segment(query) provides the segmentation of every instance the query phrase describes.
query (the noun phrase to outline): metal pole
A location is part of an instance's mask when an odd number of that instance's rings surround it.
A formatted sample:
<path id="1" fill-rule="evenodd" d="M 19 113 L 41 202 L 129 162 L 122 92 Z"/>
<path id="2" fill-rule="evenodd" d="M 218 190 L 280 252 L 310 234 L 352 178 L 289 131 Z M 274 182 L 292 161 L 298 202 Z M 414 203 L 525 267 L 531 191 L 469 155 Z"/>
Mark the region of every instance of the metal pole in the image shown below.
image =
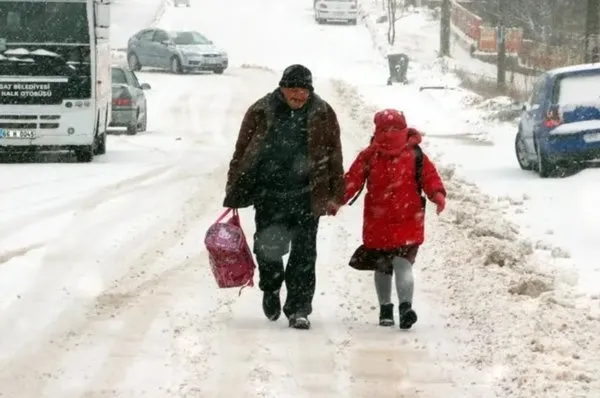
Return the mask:
<path id="1" fill-rule="evenodd" d="M 502 91 L 504 91 L 506 87 L 506 40 L 505 36 L 506 30 L 504 24 L 505 0 L 499 0 L 497 35 L 497 88 Z"/>
<path id="2" fill-rule="evenodd" d="M 598 36 L 600 25 L 600 0 L 587 0 L 587 11 L 585 27 L 585 63 L 595 62 L 599 62 L 598 55 Z"/>
<path id="3" fill-rule="evenodd" d="M 439 57 L 445 57 L 450 56 L 450 46 L 451 24 L 451 0 L 443 0 L 441 10 L 440 33 L 440 46 Z"/>

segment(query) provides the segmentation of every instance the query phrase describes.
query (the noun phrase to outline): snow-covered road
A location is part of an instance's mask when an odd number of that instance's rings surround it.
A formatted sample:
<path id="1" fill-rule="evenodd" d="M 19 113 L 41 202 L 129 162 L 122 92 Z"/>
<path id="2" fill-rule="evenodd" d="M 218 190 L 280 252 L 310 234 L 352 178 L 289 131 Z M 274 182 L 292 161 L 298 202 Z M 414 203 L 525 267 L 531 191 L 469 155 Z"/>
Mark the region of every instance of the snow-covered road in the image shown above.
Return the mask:
<path id="1" fill-rule="evenodd" d="M 110 136 L 108 154 L 87 165 L 72 163 L 9 164 L 1 169 L 3 201 L 14 205 L 3 207 L 1 228 L 4 238 L 0 244 L 0 396 L 26 398 L 59 397 L 263 397 L 399 396 L 435 397 L 459 394 L 467 383 L 460 383 L 455 348 L 438 329 L 444 323 L 435 315 L 438 304 L 419 289 L 419 336 L 408 337 L 397 330 L 381 330 L 374 326 L 377 315 L 371 278 L 351 272 L 345 264 L 360 238 L 360 208 L 350 210 L 338 220 L 324 220 L 320 235 L 319 280 L 312 331 L 303 335 L 288 329 L 283 321 L 274 325 L 263 319 L 258 290 L 246 290 L 240 299 L 234 291 L 217 291 L 210 273 L 202 242 L 207 226 L 219 215 L 226 169 L 241 116 L 248 105 L 276 85 L 280 73 L 241 65 L 257 63 L 273 68 L 319 56 L 332 60 L 329 65 L 315 64 L 315 69 L 345 70 L 370 54 L 370 42 L 364 28 L 332 27 L 333 36 L 303 19 L 310 19 L 309 8 L 298 1 L 285 8 L 271 0 L 263 6 L 280 14 L 266 16 L 239 0 L 228 12 L 215 0 L 187 9 L 169 9 L 160 24 L 187 29 L 206 25 L 207 34 L 218 43 L 230 47 L 233 66 L 225 75 L 174 75 L 141 71 L 138 78 L 153 85 L 148 94 L 150 114 L 148 132 L 134 136 Z M 294 37 L 304 43 L 296 53 L 286 41 L 270 42 L 272 35 L 267 29 L 219 30 L 226 15 L 228 20 L 260 22 L 260 18 L 279 18 L 303 29 Z M 346 133 L 347 163 L 363 141 L 361 131 L 348 116 L 330 81 L 322 79 L 316 84 L 319 91 L 337 107 Z M 132 19 L 128 8 L 113 7 L 113 16 L 121 30 Z M 242 36 L 260 52 L 255 58 L 235 49 L 243 49 Z M 243 213 L 248 235 L 252 237 L 251 210 Z M 267 51 L 278 56 L 274 65 L 263 58 Z M 466 367 L 466 381 L 478 380 Z M 333 47 L 340 55 L 325 57 Z M 432 254 L 423 253 L 424 261 L 432 261 Z M 143 26 L 129 25 L 130 33 Z"/>
<path id="2" fill-rule="evenodd" d="M 89 164 L 66 163 L 6 164 L 0 169 L 2 199 L 0 255 L 0 397 L 14 398 L 155 398 L 316 397 L 521 398 L 587 397 L 581 392 L 597 387 L 595 349 L 598 345 L 584 334 L 575 336 L 563 324 L 575 320 L 585 329 L 595 322 L 563 304 L 569 299 L 551 291 L 533 305 L 539 285 L 530 281 L 533 269 L 515 231 L 505 242 L 489 242 L 498 232 L 510 231 L 500 207 L 491 207 L 473 186 L 453 176 L 453 170 L 440 166 L 451 194 L 446 215 L 428 218 L 429 241 L 419 254 L 415 307 L 421 318 L 410 333 L 376 327 L 376 300 L 371 274 L 355 272 L 345 264 L 361 239 L 361 205 L 343 209 L 337 217 L 323 219 L 319 237 L 318 278 L 311 332 L 288 330 L 286 322 L 270 323 L 261 315 L 259 290 L 218 290 L 211 275 L 203 242 L 205 230 L 220 215 L 226 170 L 243 112 L 253 101 L 276 86 L 282 67 L 301 61 L 314 71 L 317 91 L 337 109 L 342 127 L 346 166 L 369 139 L 372 115 L 370 105 L 360 102 L 346 80 L 383 88 L 387 72 L 365 26 L 320 26 L 313 22 L 312 2 L 304 0 L 228 0 L 192 0 L 192 9 L 168 7 L 159 20 L 160 0 L 122 0 L 113 6 L 113 44 L 120 47 L 132 33 L 153 22 L 166 28 L 199 30 L 229 52 L 231 67 L 223 74 L 174 75 L 151 71 L 137 72 L 140 81 L 149 83 L 149 131 L 135 136 L 109 136 L 108 153 Z M 247 209 L 241 212 L 247 236 L 253 236 L 252 211 Z M 555 345 L 555 330 L 559 330 L 561 345 Z M 507 261 L 498 267 L 489 261 Z"/>

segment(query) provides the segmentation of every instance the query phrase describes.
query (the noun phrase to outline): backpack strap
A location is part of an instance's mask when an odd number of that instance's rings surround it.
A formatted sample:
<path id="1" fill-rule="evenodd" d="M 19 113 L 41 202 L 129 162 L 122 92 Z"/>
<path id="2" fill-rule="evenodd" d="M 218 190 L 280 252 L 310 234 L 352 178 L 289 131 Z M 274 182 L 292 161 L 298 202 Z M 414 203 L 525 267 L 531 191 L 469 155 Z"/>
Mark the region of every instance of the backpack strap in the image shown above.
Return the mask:
<path id="1" fill-rule="evenodd" d="M 369 161 L 367 161 L 364 171 L 364 177 L 363 182 L 360 188 L 356 194 L 348 203 L 350 207 L 360 196 L 365 187 L 367 179 L 368 179 L 370 171 L 369 166 Z M 370 144 L 372 144 L 375 137 L 374 138 L 374 134 L 370 139 Z"/>
<path id="2" fill-rule="evenodd" d="M 425 209 L 427 201 L 425 196 L 423 193 L 423 186 L 422 175 L 424 159 L 424 155 L 422 150 L 419 145 L 414 145 L 415 159 L 415 172 L 417 187 L 417 191 L 421 198 L 422 206 Z"/>
<path id="3" fill-rule="evenodd" d="M 350 207 L 360 196 L 365 187 L 370 171 L 369 163 L 367 162 L 365 166 L 364 173 L 364 177 L 363 182 L 360 188 L 356 194 L 348 203 Z"/>

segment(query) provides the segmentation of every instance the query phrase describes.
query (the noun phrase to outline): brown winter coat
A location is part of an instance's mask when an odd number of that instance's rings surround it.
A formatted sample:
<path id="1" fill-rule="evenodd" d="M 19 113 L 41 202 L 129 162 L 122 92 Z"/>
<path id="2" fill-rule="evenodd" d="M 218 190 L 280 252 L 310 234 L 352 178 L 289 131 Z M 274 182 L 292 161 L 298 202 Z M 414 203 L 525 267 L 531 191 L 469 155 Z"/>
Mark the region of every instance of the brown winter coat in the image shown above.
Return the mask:
<path id="1" fill-rule="evenodd" d="M 308 137 L 310 180 L 312 192 L 312 205 L 314 213 L 319 216 L 329 214 L 328 203 L 342 204 L 345 190 L 344 173 L 339 124 L 335 113 L 331 106 L 317 95 L 313 94 L 314 98 L 309 104 L 310 108 L 308 112 Z M 270 100 L 272 92 L 253 104 L 247 111 L 243 119 L 228 173 L 224 206 L 232 208 L 241 208 L 253 205 L 256 185 L 255 167 L 262 144 L 273 122 L 274 112 Z"/>

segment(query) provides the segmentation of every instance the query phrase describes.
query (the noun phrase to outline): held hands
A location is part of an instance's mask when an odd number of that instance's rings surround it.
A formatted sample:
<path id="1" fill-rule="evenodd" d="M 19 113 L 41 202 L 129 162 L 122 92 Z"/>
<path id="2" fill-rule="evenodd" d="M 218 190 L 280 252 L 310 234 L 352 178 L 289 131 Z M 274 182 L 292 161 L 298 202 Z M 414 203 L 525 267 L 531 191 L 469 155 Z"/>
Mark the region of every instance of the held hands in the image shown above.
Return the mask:
<path id="1" fill-rule="evenodd" d="M 436 205 L 437 207 L 436 212 L 438 215 L 444 211 L 446 205 L 446 201 L 445 196 L 441 192 L 437 192 L 432 199 L 432 200 Z"/>
<path id="2" fill-rule="evenodd" d="M 342 206 L 332 201 L 329 201 L 327 205 L 327 214 L 333 216 L 335 216 L 341 207 Z"/>

